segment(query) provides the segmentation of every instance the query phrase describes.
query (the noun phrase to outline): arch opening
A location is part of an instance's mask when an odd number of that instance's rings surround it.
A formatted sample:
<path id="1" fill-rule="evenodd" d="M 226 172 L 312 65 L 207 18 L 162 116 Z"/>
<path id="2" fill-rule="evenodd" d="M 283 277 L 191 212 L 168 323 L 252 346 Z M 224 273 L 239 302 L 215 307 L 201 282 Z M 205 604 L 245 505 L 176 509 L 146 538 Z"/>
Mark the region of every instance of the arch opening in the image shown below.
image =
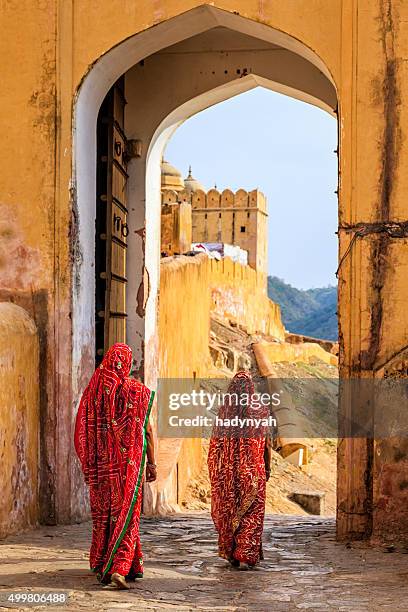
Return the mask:
<path id="1" fill-rule="evenodd" d="M 98 112 L 107 93 L 122 75 L 127 103 L 124 118 L 124 132 L 128 140 L 140 143 L 140 153 L 129 160 L 127 168 L 128 217 L 127 266 L 129 271 L 126 300 L 128 305 L 126 339 L 134 349 L 139 373 L 147 384 L 154 385 L 158 373 L 157 354 L 157 297 L 159 285 L 160 231 L 160 160 L 167 141 L 182 122 L 201 110 L 258 86 L 266 87 L 315 105 L 332 114 L 336 114 L 337 102 L 336 90 L 328 70 L 319 57 L 304 45 L 288 35 L 263 24 L 208 6 L 201 6 L 123 41 L 96 62 L 84 80 L 77 95 L 74 122 L 74 183 L 78 213 L 77 252 L 74 265 L 73 320 L 73 394 L 76 399 L 81 391 L 78 382 L 87 378 L 91 365 L 82 357 L 93 352 L 95 338 L 95 243 L 97 143 L 96 134 Z M 153 508 L 158 506 L 153 494 L 152 500 L 146 502 Z"/>
<path id="2" fill-rule="evenodd" d="M 323 212 L 307 196 L 308 189 L 306 183 L 298 201 L 282 189 L 280 199 L 272 198 L 267 186 L 269 182 L 258 166 L 254 167 L 250 160 L 252 153 L 262 165 L 262 157 L 267 157 L 270 170 L 267 176 L 274 175 L 274 183 L 281 174 L 273 168 L 275 163 L 285 164 L 285 159 L 289 152 L 283 148 L 281 155 L 277 157 L 276 152 L 286 141 L 286 135 L 273 144 L 274 134 L 266 127 L 267 117 L 272 120 L 272 116 L 266 114 L 265 109 L 267 102 L 274 108 L 279 97 L 282 111 L 285 103 L 285 96 L 254 92 L 242 95 L 242 101 L 236 99 L 232 102 L 225 104 L 219 103 L 199 117 L 195 114 L 192 122 L 194 127 L 189 128 L 187 120 L 180 129 L 184 136 L 179 137 L 178 132 L 170 135 L 169 149 L 165 153 L 166 163 L 175 164 L 176 168 L 170 167 L 170 173 L 175 175 L 174 170 L 182 169 L 181 177 L 187 176 L 189 163 L 193 165 L 193 175 L 200 185 L 202 180 L 207 188 L 201 186 L 191 199 L 192 215 L 192 243 L 203 242 L 211 249 L 220 250 L 223 254 L 225 245 L 232 244 L 247 249 L 250 275 L 255 268 L 266 272 L 265 254 L 261 254 L 261 258 L 251 257 L 270 236 L 263 236 L 265 231 L 258 222 L 253 226 L 252 215 L 259 216 L 258 211 L 250 210 L 236 213 L 250 193 L 247 189 L 264 192 L 271 206 L 268 213 L 272 225 L 277 223 L 287 237 L 286 242 L 291 243 L 295 251 L 304 253 L 308 247 L 314 250 L 313 242 L 303 235 L 296 244 L 290 239 L 296 223 L 295 219 L 289 220 L 290 234 L 289 238 L 282 228 L 289 226 L 281 224 L 284 213 L 278 213 L 276 207 L 290 209 L 293 215 L 301 213 L 296 204 L 302 209 L 306 206 L 307 212 L 314 220 L 323 218 L 317 211 Z M 197 329 L 196 336 L 183 314 L 184 309 L 189 313 L 197 302 L 204 302 L 203 288 L 196 279 L 196 269 L 190 257 L 171 257 L 171 255 L 186 252 L 176 248 L 183 243 L 176 238 L 184 235 L 178 226 L 179 234 L 171 235 L 168 226 L 168 210 L 177 202 L 186 202 L 190 204 L 189 194 L 177 186 L 177 180 L 172 182 L 169 174 L 169 183 L 174 184 L 174 192 L 162 182 L 162 214 L 166 216 L 161 225 L 164 236 L 162 243 L 162 251 L 165 257 L 160 265 L 165 280 L 160 284 L 161 290 L 159 308 L 160 378 L 174 378 L 178 376 L 172 364 L 176 362 L 181 369 L 181 364 L 186 364 L 181 375 L 184 379 L 192 379 L 193 370 L 197 377 L 196 384 L 200 384 L 200 379 L 207 379 L 206 367 L 200 368 L 200 363 L 204 364 L 206 359 L 203 347 L 206 343 L 200 336 L 198 329 L 193 322 L 193 330 Z M 209 275 L 208 292 L 210 296 L 210 309 L 211 335 L 207 344 L 210 348 L 210 366 L 218 372 L 217 376 L 234 376 L 238 364 L 251 364 L 251 370 L 257 371 L 251 350 L 241 350 L 241 335 L 246 333 L 247 325 L 261 325 L 257 328 L 252 328 L 247 340 L 253 333 L 269 342 L 268 336 L 272 330 L 267 333 L 260 320 L 255 323 L 252 313 L 250 300 L 245 292 L 250 285 L 254 294 L 253 280 L 243 276 L 246 266 L 241 269 L 237 266 L 227 272 L 238 277 L 233 281 L 227 280 L 222 273 L 223 265 L 221 261 L 214 266 L 220 270 L 211 270 Z M 180 461 L 177 471 L 173 474 L 170 463 L 166 473 L 162 474 L 161 487 L 168 486 L 168 491 L 164 496 L 183 509 L 209 508 L 209 484 L 206 472 L 206 441 L 202 446 L 202 466 L 192 476 L 189 485 L 183 459 L 187 456 L 195 457 L 199 443 L 194 440 L 181 439 L 179 448 L 175 448 L 174 442 L 166 439 L 166 431 L 159 444 L 162 450 L 158 457 L 169 455 L 169 447 L 173 447 L 174 454 L 179 453 Z M 310 122 L 316 129 L 317 121 L 312 120 L 319 115 L 325 130 L 331 125 L 330 138 L 325 139 L 325 152 L 320 154 L 319 164 L 327 157 L 327 164 L 331 166 L 330 183 L 321 188 L 320 197 L 332 211 L 323 221 L 319 229 L 333 234 L 333 239 L 325 244 L 326 248 L 330 247 L 330 257 L 332 278 L 331 285 L 334 280 L 334 272 L 337 266 L 337 241 L 333 233 L 337 227 L 337 199 L 334 193 L 336 186 L 336 157 L 334 153 L 337 141 L 336 121 L 319 110 L 307 108 L 306 104 L 286 101 L 288 117 L 281 115 L 281 122 L 286 125 L 281 132 L 291 132 L 291 123 L 302 108 L 301 118 L 306 121 L 310 110 Z M 331 440 L 325 441 L 317 440 L 317 435 L 313 433 L 310 446 L 318 450 L 313 462 L 314 469 L 321 462 L 321 473 L 325 476 L 315 486 L 316 490 L 320 488 L 325 497 L 325 512 L 331 514 L 335 512 L 336 468 L 336 452 Z M 303 334 L 329 340 L 309 349 L 321 350 L 321 358 L 328 359 L 319 372 L 319 376 L 330 378 L 327 382 L 327 405 L 333 418 L 337 419 L 337 371 L 335 355 L 327 354 L 331 349 L 336 350 L 337 332 L 337 322 L 333 321 L 333 336 L 319 335 L 303 332 Z M 275 327 L 273 332 L 280 347 L 271 357 L 277 361 L 289 361 L 295 357 L 290 355 L 289 350 L 298 350 L 299 363 L 303 360 L 307 363 L 309 358 L 304 354 L 300 357 L 301 350 L 300 337 L 291 337 L 292 344 L 285 355 L 282 351 L 287 349 L 283 338 L 279 337 L 279 330 Z M 177 312 L 175 319 L 179 324 L 177 351 L 185 356 L 190 349 L 192 354 L 190 359 L 185 358 L 180 360 L 180 365 L 161 345 L 171 345 L 171 335 L 167 331 L 166 326 L 174 327 L 173 312 Z M 310 165 L 310 144 L 321 139 L 322 133 L 316 132 L 310 127 L 306 132 L 309 138 L 307 149 L 296 149 L 295 138 L 289 136 L 290 144 L 295 146 L 297 161 L 302 152 L 311 177 L 315 176 Z M 171 267 L 179 270 L 180 275 L 184 274 L 184 283 L 179 291 L 179 306 L 168 300 L 168 285 L 172 276 Z M 236 322 L 237 311 L 231 310 L 231 304 L 236 305 L 235 296 L 240 296 L 238 302 L 245 304 L 243 316 L 239 320 L 238 326 L 243 325 L 239 332 L 235 332 L 234 326 L 229 327 L 229 320 Z M 286 504 L 289 513 L 303 510 L 299 507 L 282 497 L 277 505 L 269 503 L 269 513 Z M 290 367 L 282 364 L 275 367 L 279 377 L 284 378 L 289 377 Z M 242 164 L 242 157 L 239 153 L 235 158 L 235 150 L 240 150 L 241 143 L 247 152 L 249 160 Z M 333 286 L 330 296 L 332 311 L 336 313 L 336 290 Z M 297 162 L 290 161 L 289 156 L 286 161 L 291 167 L 294 181 L 298 171 Z M 257 244 L 255 248 L 246 241 L 249 230 L 256 239 Z M 324 282 L 320 285 L 309 280 L 310 284 L 302 288 L 321 287 L 329 283 Z M 302 379 L 306 376 L 300 363 L 296 374 Z M 261 142 L 265 139 L 271 143 L 266 154 Z M 259 294 L 257 310 L 261 314 L 263 296 Z M 202 321 L 201 310 L 197 303 L 196 308 L 198 321 Z M 307 374 L 313 376 L 315 364 L 307 368 Z M 258 121 L 251 121 L 252 113 L 263 117 Z M 151 163 L 157 167 L 160 162 L 160 154 Z M 312 387 L 317 386 L 312 384 L 309 390 L 311 405 L 313 401 Z M 198 491 L 205 492 L 205 502 L 201 501 Z M 295 486 L 300 486 L 296 477 L 301 478 L 294 469 L 296 476 L 294 480 Z M 242 129 L 241 122 L 246 125 L 248 120 L 252 127 L 250 131 L 247 125 Z M 289 326 L 289 331 L 302 334 L 300 330 L 296 330 Z M 302 225 L 302 234 L 308 232 L 307 226 Z M 236 168 L 229 158 L 230 154 L 237 163 Z M 291 264 L 302 268 L 301 262 L 294 263 L 292 259 Z M 225 337 L 229 337 L 229 347 L 224 344 Z M 217 187 L 207 190 L 216 180 Z M 326 460 L 330 463 L 331 469 L 326 470 Z M 243 135 L 239 138 L 235 138 L 235 131 Z M 165 403 L 159 407 L 161 411 L 166 410 Z M 160 324 L 162 313 L 166 324 Z M 250 104 L 244 100 L 258 100 Z M 276 275 L 276 271 L 269 270 L 269 274 Z M 178 283 L 177 277 L 174 273 L 174 283 Z M 225 182 L 224 170 L 229 178 Z M 264 126 L 264 132 L 260 131 L 260 125 Z M 273 456 L 279 462 L 279 454 Z M 178 141 L 178 146 L 173 145 L 174 140 Z M 239 236 L 240 230 L 247 233 Z M 191 273 L 191 284 L 187 281 Z M 320 254 L 326 251 L 320 247 Z M 321 261 L 316 257 L 318 267 Z M 313 475 L 310 485 L 313 489 Z M 326 278 L 330 277 L 326 268 Z M 280 299 L 274 298 L 278 305 Z M 222 155 L 217 149 L 222 148 Z M 257 196 L 252 192 L 252 199 Z M 292 282 L 284 275 L 287 282 Z M 179 485 L 174 486 L 174 479 Z M 223 121 L 227 124 L 225 131 Z M 286 191 L 292 192 L 290 186 Z M 272 498 L 271 490 L 268 499 Z M 306 264 L 302 269 L 306 272 Z M 228 115 L 230 110 L 233 118 Z"/>

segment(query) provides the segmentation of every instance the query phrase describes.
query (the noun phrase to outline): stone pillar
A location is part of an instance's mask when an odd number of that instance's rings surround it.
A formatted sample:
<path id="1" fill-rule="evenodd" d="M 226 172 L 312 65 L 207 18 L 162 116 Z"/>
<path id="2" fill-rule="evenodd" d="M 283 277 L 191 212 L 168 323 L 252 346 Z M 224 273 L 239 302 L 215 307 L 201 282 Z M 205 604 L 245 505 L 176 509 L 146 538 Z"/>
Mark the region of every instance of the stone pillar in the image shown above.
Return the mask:
<path id="1" fill-rule="evenodd" d="M 372 381 L 386 376 L 387 368 L 398 372 L 401 377 L 407 377 L 407 368 L 400 367 L 408 342 L 408 287 L 407 283 L 408 257 L 406 224 L 407 216 L 406 194 L 408 183 L 405 169 L 408 163 L 408 150 L 404 145 L 403 135 L 408 128 L 408 119 L 401 102 L 408 95 L 407 74 L 407 37 L 408 6 L 391 0 L 361 1 L 343 0 L 343 21 L 342 69 L 340 84 L 340 201 L 339 218 L 340 252 L 339 297 L 340 372 L 342 378 L 357 378 Z M 387 435 L 381 439 L 347 437 L 340 440 L 338 458 L 338 537 L 343 538 L 371 538 L 376 541 L 400 541 L 408 539 L 408 505 L 407 489 L 408 451 L 406 438 L 392 438 Z M 350 419 L 366 399 L 346 389 L 341 398 L 341 413 Z"/>

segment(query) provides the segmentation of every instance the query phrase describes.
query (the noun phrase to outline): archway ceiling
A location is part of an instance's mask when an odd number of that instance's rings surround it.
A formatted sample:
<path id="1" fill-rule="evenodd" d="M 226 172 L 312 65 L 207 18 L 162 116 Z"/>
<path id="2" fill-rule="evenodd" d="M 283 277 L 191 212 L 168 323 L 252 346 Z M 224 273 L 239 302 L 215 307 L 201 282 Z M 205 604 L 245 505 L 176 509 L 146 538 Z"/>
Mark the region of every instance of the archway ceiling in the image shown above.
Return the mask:
<path id="1" fill-rule="evenodd" d="M 239 51 L 269 51 L 281 49 L 283 48 L 268 41 L 261 40 L 223 26 L 217 26 L 200 34 L 190 37 L 159 52 L 159 54 L 198 52 L 223 52 L 227 53 Z"/>

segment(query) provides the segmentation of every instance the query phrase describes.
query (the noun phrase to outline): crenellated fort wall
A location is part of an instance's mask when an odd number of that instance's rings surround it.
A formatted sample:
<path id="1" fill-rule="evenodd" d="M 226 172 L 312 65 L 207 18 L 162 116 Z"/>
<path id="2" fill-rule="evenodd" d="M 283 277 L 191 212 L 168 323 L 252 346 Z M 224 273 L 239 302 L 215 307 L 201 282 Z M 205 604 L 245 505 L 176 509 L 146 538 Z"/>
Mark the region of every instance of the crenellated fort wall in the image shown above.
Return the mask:
<path id="1" fill-rule="evenodd" d="M 186 190 L 178 191 L 163 189 L 162 194 L 162 234 L 161 251 L 170 254 L 186 252 L 189 237 L 191 234 L 191 242 L 220 243 L 237 245 L 248 252 L 248 262 L 251 267 L 262 272 L 267 273 L 267 202 L 263 193 L 256 189 L 249 192 L 241 189 L 235 193 L 227 188 L 221 192 L 215 189 L 211 189 L 207 192 L 200 190 L 193 192 Z M 190 206 L 191 208 L 191 230 L 189 219 Z"/>

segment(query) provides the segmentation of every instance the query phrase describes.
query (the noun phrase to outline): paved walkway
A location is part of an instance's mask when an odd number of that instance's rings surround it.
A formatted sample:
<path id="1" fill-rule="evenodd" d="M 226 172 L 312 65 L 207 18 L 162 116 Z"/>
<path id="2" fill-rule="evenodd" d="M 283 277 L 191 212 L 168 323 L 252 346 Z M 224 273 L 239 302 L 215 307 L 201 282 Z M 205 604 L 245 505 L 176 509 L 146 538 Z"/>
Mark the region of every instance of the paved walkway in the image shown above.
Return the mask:
<path id="1" fill-rule="evenodd" d="M 408 610 L 408 556 L 401 551 L 389 554 L 361 546 L 348 547 L 334 542 L 334 520 L 311 517 L 270 516 L 266 520 L 264 538 L 265 560 L 258 570 L 250 572 L 235 571 L 216 555 L 216 540 L 209 515 L 185 515 L 163 519 L 147 519 L 143 521 L 142 536 L 146 560 L 145 578 L 137 582 L 132 591 L 122 592 L 100 587 L 88 570 L 87 554 L 90 532 L 90 524 L 43 528 L 4 540 L 0 548 L 0 592 L 10 590 L 43 592 L 64 591 L 69 594 L 68 603 L 62 607 L 47 606 L 47 610 L 95 610 L 116 612 L 120 610 L 192 610 L 253 611 L 332 610 L 354 612 L 384 610 Z M 27 608 L 18 609 L 46 609 L 38 606 Z M 1 611 L 6 604 L 0 603 Z"/>

